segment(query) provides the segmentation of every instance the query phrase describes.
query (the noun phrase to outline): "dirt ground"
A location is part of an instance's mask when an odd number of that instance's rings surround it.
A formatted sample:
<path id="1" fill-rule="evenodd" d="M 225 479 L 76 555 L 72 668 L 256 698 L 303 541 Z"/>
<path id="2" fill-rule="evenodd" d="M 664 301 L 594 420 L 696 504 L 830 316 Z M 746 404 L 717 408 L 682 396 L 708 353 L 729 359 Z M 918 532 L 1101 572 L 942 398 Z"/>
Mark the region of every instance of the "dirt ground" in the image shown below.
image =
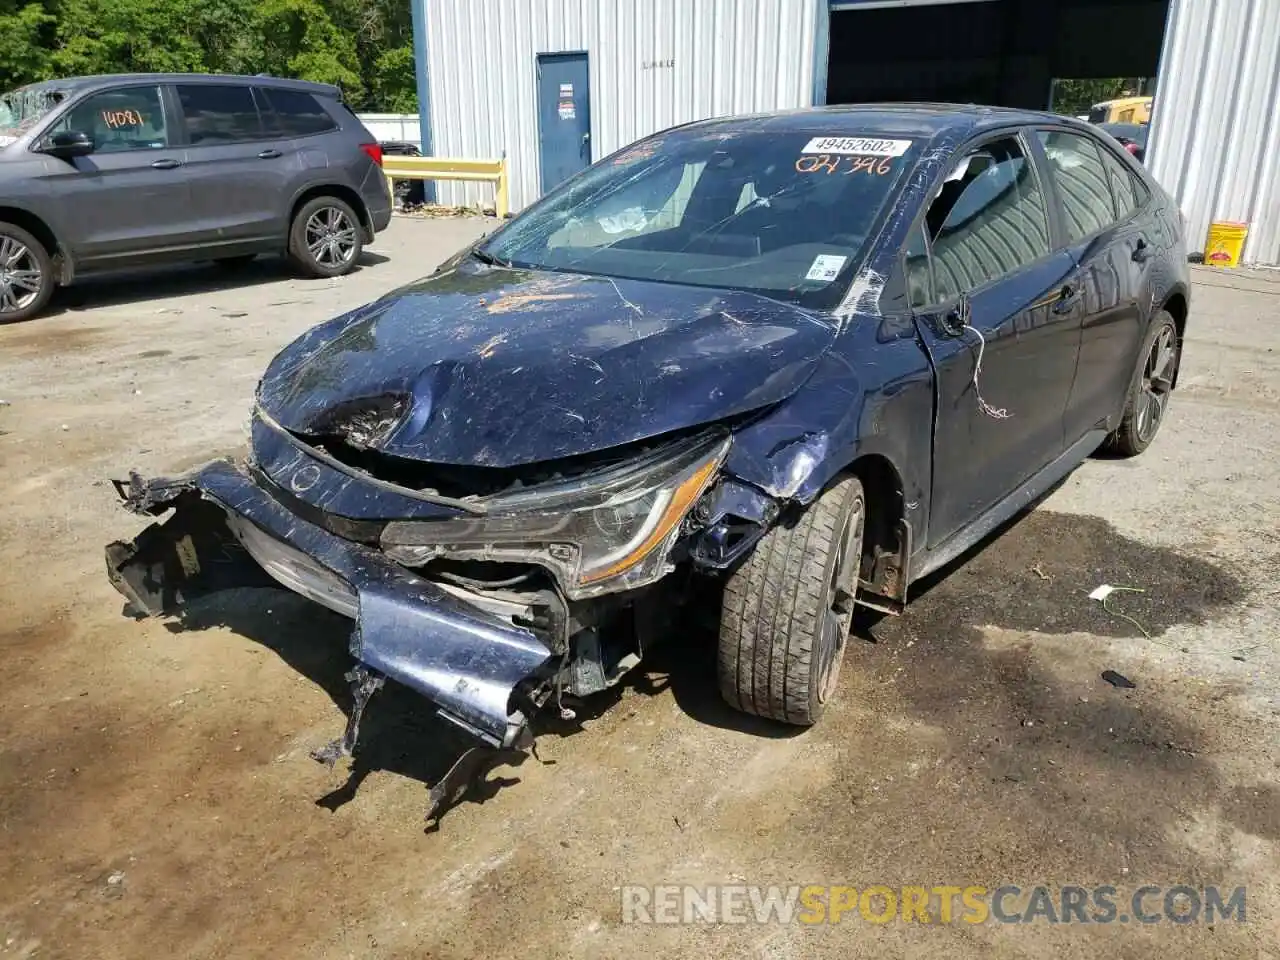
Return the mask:
<path id="1" fill-rule="evenodd" d="M 180 622 L 133 622 L 104 578 L 102 546 L 142 527 L 116 505 L 109 477 L 177 471 L 244 448 L 252 388 L 271 355 L 308 326 L 422 274 L 487 225 L 484 221 L 395 221 L 356 274 L 338 281 L 294 281 L 266 262 L 231 278 L 204 266 L 66 291 L 54 316 L 0 329 L 0 650 L 7 679 L 0 723 L 0 956 L 29 957 L 771 957 L 1275 957 L 1280 939 L 1280 682 L 1277 661 L 1280 596 L 1280 277 L 1198 271 L 1183 372 L 1164 432 L 1138 460 L 1090 460 L 1036 510 L 928 586 L 902 619 L 864 620 L 846 655 L 838 700 L 821 725 L 800 735 L 752 722 L 719 704 L 707 635 L 676 635 L 637 678 L 578 724 L 543 725 L 538 759 L 498 769 L 476 796 L 424 831 L 426 792 L 460 747 L 410 692 L 388 689 L 372 702 L 356 767 L 329 771 L 307 757 L 344 724 L 347 622 L 305 601 L 277 591 L 245 591 L 209 602 Z M 635 926 L 621 923 L 622 884 L 1076 885 L 1247 886 L 1248 921 L 1185 925 L 907 924 Z M 1102 582 L 1144 589 L 1113 596 L 1114 617 L 1086 595 Z M 1132 680 L 1131 690 L 1102 681 L 1108 669 Z"/>

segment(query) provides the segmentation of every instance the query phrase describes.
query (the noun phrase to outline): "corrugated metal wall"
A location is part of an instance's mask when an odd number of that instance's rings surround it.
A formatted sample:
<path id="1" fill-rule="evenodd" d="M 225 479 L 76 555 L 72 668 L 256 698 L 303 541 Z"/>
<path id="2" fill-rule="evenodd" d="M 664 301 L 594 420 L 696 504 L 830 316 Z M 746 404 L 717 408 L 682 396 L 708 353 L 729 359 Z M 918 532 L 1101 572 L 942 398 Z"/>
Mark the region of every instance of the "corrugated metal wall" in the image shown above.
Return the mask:
<path id="1" fill-rule="evenodd" d="M 506 154 L 511 170 L 511 207 L 516 211 L 540 196 L 536 99 L 536 54 L 576 51 L 588 52 L 593 160 L 604 156 L 638 138 L 671 125 L 709 117 L 810 105 L 813 86 L 813 49 L 818 7 L 814 0 L 412 0 L 425 5 L 434 153 L 440 156 L 483 158 Z M 482 184 L 441 184 L 440 202 L 473 205 L 489 201 L 492 189 Z M 642 70 L 644 61 L 674 60 L 674 67 Z"/>
<path id="2" fill-rule="evenodd" d="M 1148 162 L 1153 175 L 1178 200 L 1188 220 L 1188 248 L 1202 250 L 1209 223 L 1223 220 L 1248 222 L 1251 230 L 1242 256 L 1245 263 L 1280 267 L 1280 0 L 1171 0 L 1149 141 Z"/>

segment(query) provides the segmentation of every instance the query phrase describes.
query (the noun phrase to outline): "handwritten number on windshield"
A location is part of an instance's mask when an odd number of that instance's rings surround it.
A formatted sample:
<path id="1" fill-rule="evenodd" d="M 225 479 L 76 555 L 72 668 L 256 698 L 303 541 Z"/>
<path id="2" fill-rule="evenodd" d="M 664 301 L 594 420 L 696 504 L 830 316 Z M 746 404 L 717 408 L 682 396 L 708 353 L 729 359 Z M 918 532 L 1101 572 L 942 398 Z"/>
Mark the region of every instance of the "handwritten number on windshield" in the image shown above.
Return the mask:
<path id="1" fill-rule="evenodd" d="M 886 176 L 892 169 L 894 158 L 860 157 L 856 156 L 836 157 L 823 154 L 802 156 L 795 161 L 795 168 L 798 173 L 809 174 L 821 171 L 830 174 L 840 172 L 842 164 L 847 164 L 847 168 L 843 171 L 846 175 L 863 172 L 873 175 Z"/>

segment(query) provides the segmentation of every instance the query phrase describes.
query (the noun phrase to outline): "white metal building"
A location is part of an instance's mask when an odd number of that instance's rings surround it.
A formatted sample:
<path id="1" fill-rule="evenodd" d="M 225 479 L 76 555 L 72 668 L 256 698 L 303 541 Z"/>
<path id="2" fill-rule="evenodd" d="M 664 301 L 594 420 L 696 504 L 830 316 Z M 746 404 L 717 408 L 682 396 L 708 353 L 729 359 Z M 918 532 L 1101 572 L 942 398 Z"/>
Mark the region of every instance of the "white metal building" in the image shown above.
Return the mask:
<path id="1" fill-rule="evenodd" d="M 980 102 L 1032 108 L 1047 107 L 1054 77 L 1159 76 L 1147 156 L 1153 173 L 1177 197 L 1189 220 L 1189 245 L 1198 248 L 1211 221 L 1232 220 L 1251 224 L 1244 261 L 1280 266 L 1280 0 L 414 0 L 423 151 L 442 157 L 507 157 L 511 173 L 511 204 L 517 211 L 574 171 L 642 136 L 672 125 L 718 115 L 884 99 Z M 488 186 L 454 184 L 439 188 L 442 202 L 475 205 L 488 201 Z"/>

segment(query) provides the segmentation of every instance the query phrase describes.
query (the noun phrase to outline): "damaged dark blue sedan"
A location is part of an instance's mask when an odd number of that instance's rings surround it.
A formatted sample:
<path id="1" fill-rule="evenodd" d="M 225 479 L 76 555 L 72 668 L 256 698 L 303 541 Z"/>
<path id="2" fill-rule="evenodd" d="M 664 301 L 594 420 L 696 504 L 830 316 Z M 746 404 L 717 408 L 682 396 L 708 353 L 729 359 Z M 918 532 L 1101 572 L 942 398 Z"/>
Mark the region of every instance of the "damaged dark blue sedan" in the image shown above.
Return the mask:
<path id="1" fill-rule="evenodd" d="M 816 722 L 833 693 L 855 604 L 900 612 L 912 582 L 953 559 L 1039 496 L 1105 443 L 1122 456 L 1140 453 L 1158 432 L 1177 378 L 1189 298 L 1181 214 L 1137 162 L 1087 125 L 1051 115 L 972 107 L 892 104 L 700 122 L 657 134 L 604 159 L 421 281 L 311 330 L 273 360 L 258 388 L 248 460 L 212 463 L 186 477 L 119 484 L 129 509 L 170 518 L 106 549 L 110 579 L 137 609 L 158 615 L 213 589 L 275 581 L 355 620 L 352 721 L 327 758 L 350 752 L 363 704 L 387 676 L 425 695 L 442 715 L 496 748 L 527 745 L 532 715 L 610 687 L 672 626 L 687 592 L 712 578 L 722 581 L 718 676 L 724 697 L 741 710 L 797 725 Z"/>

